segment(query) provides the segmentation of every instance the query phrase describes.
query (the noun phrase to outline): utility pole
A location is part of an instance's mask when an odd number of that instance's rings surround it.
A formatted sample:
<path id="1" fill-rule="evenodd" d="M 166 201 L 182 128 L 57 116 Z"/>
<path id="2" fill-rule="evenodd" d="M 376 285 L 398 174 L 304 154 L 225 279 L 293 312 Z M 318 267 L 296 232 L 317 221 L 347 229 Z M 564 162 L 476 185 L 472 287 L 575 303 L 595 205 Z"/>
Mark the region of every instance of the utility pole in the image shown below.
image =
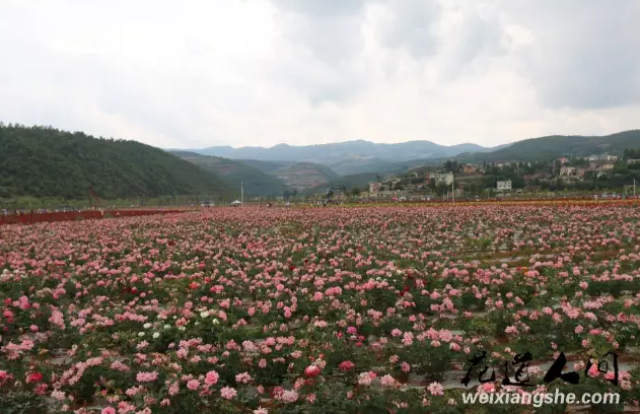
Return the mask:
<path id="1" fill-rule="evenodd" d="M 636 193 L 636 181 L 634 177 L 633 184 L 633 195 L 635 199 Z"/>
<path id="2" fill-rule="evenodd" d="M 243 206 L 244 204 L 244 195 L 243 182 L 241 182 L 241 202 Z"/>
<path id="3" fill-rule="evenodd" d="M 454 180 L 454 176 L 452 172 L 452 203 L 455 203 L 455 193 Z"/>

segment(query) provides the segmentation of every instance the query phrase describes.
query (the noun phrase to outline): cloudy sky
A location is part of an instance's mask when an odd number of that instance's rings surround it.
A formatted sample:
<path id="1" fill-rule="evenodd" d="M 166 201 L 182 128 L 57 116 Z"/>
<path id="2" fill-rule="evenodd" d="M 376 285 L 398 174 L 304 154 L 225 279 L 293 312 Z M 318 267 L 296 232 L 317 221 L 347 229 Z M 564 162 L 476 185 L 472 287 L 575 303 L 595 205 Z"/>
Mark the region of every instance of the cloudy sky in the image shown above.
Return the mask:
<path id="1" fill-rule="evenodd" d="M 257 145 L 329 143 L 355 139 L 390 142 L 424 139 L 447 145 L 467 142 L 495 145 L 548 134 L 606 134 L 640 126 L 640 0 L 181 0 L 0 0 L 0 122 L 49 125 L 68 130 L 81 130 L 94 135 L 127 138 L 162 147 L 196 148 L 217 145 Z"/>

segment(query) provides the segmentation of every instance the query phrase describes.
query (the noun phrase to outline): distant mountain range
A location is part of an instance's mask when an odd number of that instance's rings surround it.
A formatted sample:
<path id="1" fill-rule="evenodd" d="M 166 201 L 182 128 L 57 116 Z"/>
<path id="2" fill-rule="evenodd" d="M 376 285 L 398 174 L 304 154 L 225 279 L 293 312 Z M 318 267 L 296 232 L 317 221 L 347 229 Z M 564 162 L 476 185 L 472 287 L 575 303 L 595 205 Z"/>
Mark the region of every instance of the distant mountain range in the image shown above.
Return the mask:
<path id="1" fill-rule="evenodd" d="M 197 150 L 189 150 L 197 153 L 239 160 L 306 162 L 325 164 L 337 173 L 342 175 L 372 172 L 382 164 L 420 159 L 430 159 L 450 157 L 463 153 L 495 151 L 506 146 L 488 148 L 474 144 L 462 144 L 450 146 L 441 145 L 428 141 L 412 141 L 395 144 L 381 144 L 363 140 L 357 140 L 338 143 L 303 146 L 293 146 L 282 144 L 267 148 L 263 147 L 244 147 L 236 148 L 229 146 L 215 146 Z"/>
<path id="2" fill-rule="evenodd" d="M 233 189 L 239 189 L 242 183 L 246 195 L 253 197 L 278 196 L 289 190 L 295 190 L 299 191 L 324 185 L 338 177 L 330 168 L 322 164 L 304 162 L 300 163 L 286 162 L 276 162 L 249 160 L 242 161 L 212 156 L 203 155 L 189 151 L 169 151 L 173 154 L 219 176 L 222 181 Z"/>
<path id="3" fill-rule="evenodd" d="M 227 146 L 208 147 L 195 152 L 235 159 L 278 162 L 312 162 L 324 164 L 340 175 L 348 175 L 375 172 L 391 172 L 439 161 L 454 158 L 462 162 L 476 163 L 482 162 L 542 160 L 565 156 L 583 156 L 605 152 L 617 153 L 627 148 L 640 148 L 640 130 L 631 130 L 604 136 L 563 136 L 557 135 L 523 140 L 512 144 L 498 146 L 489 148 L 474 144 L 465 144 L 445 146 L 428 141 L 412 141 L 395 144 L 380 144 L 362 140 L 350 141 L 339 143 L 302 146 L 293 146 L 282 144 L 270 148 L 258 147 L 247 147 L 235 148 Z"/>
<path id="4" fill-rule="evenodd" d="M 640 130 L 631 130 L 604 136 L 550 136 L 519 141 L 511 145 L 488 148 L 473 144 L 443 146 L 427 141 L 414 141 L 397 144 L 378 144 L 361 140 L 332 144 L 301 146 L 278 145 L 270 148 L 254 147 L 211 147 L 200 150 L 162 150 L 134 141 L 95 138 L 80 132 L 67 132 L 47 127 L 28 127 L 0 124 L 0 198 L 20 196 L 84 199 L 92 192 L 105 199 L 188 194 L 238 194 L 240 183 L 244 183 L 245 195 L 249 197 L 280 195 L 288 191 L 318 191 L 336 186 L 362 187 L 379 176 L 403 173 L 412 168 L 439 163 L 452 158 L 463 163 L 480 164 L 484 162 L 519 161 L 544 161 L 562 157 L 587 156 L 607 152 L 617 156 L 625 149 L 640 149 Z"/>
<path id="5" fill-rule="evenodd" d="M 330 165 L 347 159 L 370 158 L 378 158 L 390 161 L 398 161 L 425 158 L 432 158 L 453 156 L 466 152 L 483 152 L 495 150 L 497 148 L 487 148 L 474 144 L 462 144 L 450 146 L 444 146 L 428 141 L 412 141 L 394 144 L 383 144 L 362 140 L 357 140 L 338 143 L 311 145 L 307 146 L 292 146 L 285 144 L 280 144 L 269 148 L 259 147 L 247 147 L 235 148 L 227 146 L 210 147 L 194 151 L 206 155 L 213 155 L 233 159 L 253 159 L 271 161 L 317 162 Z"/>

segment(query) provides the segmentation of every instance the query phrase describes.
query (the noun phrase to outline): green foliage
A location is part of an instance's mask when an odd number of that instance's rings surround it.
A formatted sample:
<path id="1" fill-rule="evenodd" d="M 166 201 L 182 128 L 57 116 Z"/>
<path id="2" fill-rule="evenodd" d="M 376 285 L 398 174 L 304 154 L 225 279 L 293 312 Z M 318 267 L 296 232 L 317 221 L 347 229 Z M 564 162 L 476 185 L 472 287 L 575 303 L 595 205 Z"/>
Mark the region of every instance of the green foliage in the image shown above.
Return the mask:
<path id="1" fill-rule="evenodd" d="M 217 176 L 162 150 L 134 141 L 107 139 L 98 139 L 80 132 L 71 133 L 47 127 L 30 127 L 0 124 L 0 197 L 12 196 L 57 197 L 65 199 L 87 199 L 90 187 L 99 198 L 108 199 L 144 196 L 151 197 L 166 195 L 199 194 L 215 192 L 224 193 L 229 190 Z"/>
<path id="2" fill-rule="evenodd" d="M 39 414 L 47 412 L 47 404 L 43 398 L 39 397 L 35 397 L 33 393 L 20 391 L 10 392 L 0 392 L 0 406 L 2 414 Z"/>
<path id="3" fill-rule="evenodd" d="M 295 164 L 294 162 L 284 161 L 267 161 L 251 159 L 242 159 L 238 160 L 249 166 L 257 169 L 268 174 L 274 173 L 278 170 Z"/>
<path id="4" fill-rule="evenodd" d="M 234 190 L 239 191 L 242 182 L 244 186 L 245 196 L 250 197 L 258 196 L 260 197 L 280 195 L 288 188 L 281 180 L 243 162 L 214 156 L 205 156 L 190 152 L 184 151 L 172 151 L 172 153 L 206 170 L 216 174 L 230 187 Z"/>
<path id="5" fill-rule="evenodd" d="M 460 162 L 467 163 L 473 162 L 478 163 L 484 161 L 488 162 L 507 161 L 544 161 L 564 156 L 569 157 L 584 157 L 605 152 L 612 153 L 621 153 L 627 148 L 640 147 L 640 130 L 631 130 L 605 136 L 597 137 L 575 136 L 552 136 L 529 139 L 517 142 L 508 147 L 493 152 L 462 155 L 455 158 Z"/>

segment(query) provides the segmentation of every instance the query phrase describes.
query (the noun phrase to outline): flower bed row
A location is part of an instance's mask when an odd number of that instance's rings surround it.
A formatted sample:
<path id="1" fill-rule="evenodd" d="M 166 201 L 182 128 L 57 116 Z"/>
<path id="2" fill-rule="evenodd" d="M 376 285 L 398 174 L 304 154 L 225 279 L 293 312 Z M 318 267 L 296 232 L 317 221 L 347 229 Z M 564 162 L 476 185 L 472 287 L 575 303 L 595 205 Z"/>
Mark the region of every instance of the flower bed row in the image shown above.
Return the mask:
<path id="1" fill-rule="evenodd" d="M 620 206 L 562 208 L 549 206 L 389 207 L 306 209 L 216 209 L 172 215 L 0 227 L 0 406 L 23 407 L 31 412 L 126 413 L 316 413 L 531 412 L 533 406 L 471 407 L 462 400 L 463 387 L 456 386 L 470 367 L 469 360 L 485 351 L 486 357 L 474 371 L 467 389 L 482 392 L 516 392 L 521 388 L 503 385 L 502 371 L 518 354 L 531 353 L 533 362 L 529 372 L 534 392 L 562 389 L 577 393 L 601 391 L 621 393 L 620 405 L 592 407 L 603 411 L 636 406 L 640 388 L 637 350 L 640 331 L 640 256 L 637 231 L 640 211 Z M 570 385 L 558 378 L 547 384 L 540 364 L 560 358 L 562 352 L 570 356 L 567 366 L 581 373 L 579 385 Z M 494 367 L 496 378 L 477 388 L 478 368 Z M 610 350 L 620 354 L 617 386 L 611 383 L 613 364 L 605 356 Z M 602 372 L 586 366 L 591 358 L 610 362 Z M 556 412 L 563 407 L 540 407 L 537 412 Z"/>

